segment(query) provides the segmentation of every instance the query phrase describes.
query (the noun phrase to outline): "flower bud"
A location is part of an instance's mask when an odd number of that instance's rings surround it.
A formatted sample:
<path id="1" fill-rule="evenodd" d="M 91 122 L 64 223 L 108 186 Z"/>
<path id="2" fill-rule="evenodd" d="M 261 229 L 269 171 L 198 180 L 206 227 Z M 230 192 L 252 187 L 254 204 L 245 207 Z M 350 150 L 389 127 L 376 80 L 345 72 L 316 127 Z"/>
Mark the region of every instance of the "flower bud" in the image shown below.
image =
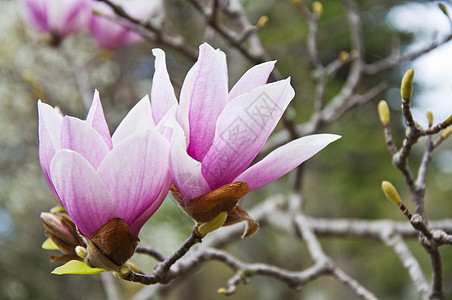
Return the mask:
<path id="1" fill-rule="evenodd" d="M 450 128 L 448 128 L 442 133 L 441 137 L 444 139 L 446 139 L 452 132 L 452 128 L 448 127 Z"/>
<path id="2" fill-rule="evenodd" d="M 67 214 L 55 214 L 43 212 L 40 216 L 45 228 L 45 233 L 52 241 L 63 253 L 76 257 L 75 248 L 80 245 L 83 245 L 83 241 L 79 236 L 77 232 L 76 228 L 74 224 Z"/>
<path id="3" fill-rule="evenodd" d="M 433 126 L 434 118 L 433 114 L 429 109 L 426 114 L 427 116 L 428 123 L 430 127 Z"/>
<path id="4" fill-rule="evenodd" d="M 389 123 L 390 119 L 390 113 L 388 105 L 386 101 L 385 100 L 381 100 L 378 104 L 378 112 L 380 120 L 383 125 L 387 125 Z"/>
<path id="5" fill-rule="evenodd" d="M 391 183 L 387 181 L 383 181 L 381 186 L 384 193 L 387 198 L 396 204 L 399 205 L 402 203 L 401 199 L 396 189 Z"/>
<path id="6" fill-rule="evenodd" d="M 227 289 L 225 288 L 219 288 L 218 290 L 217 288 L 217 293 L 223 295 L 227 295 Z"/>
<path id="7" fill-rule="evenodd" d="M 197 234 L 201 237 L 203 237 L 209 233 L 221 227 L 225 222 L 228 216 L 227 212 L 221 212 L 214 218 L 210 221 L 205 223 L 200 224 L 195 230 Z"/>
<path id="8" fill-rule="evenodd" d="M 338 57 L 340 61 L 344 64 L 345 63 L 349 60 L 350 56 L 350 54 L 346 51 L 342 51 L 340 52 Z"/>
<path id="9" fill-rule="evenodd" d="M 323 7 L 322 3 L 318 1 L 314 1 L 312 5 L 313 12 L 317 15 L 319 16 L 321 15 L 323 11 Z"/>
<path id="10" fill-rule="evenodd" d="M 406 71 L 402 79 L 401 86 L 401 94 L 402 98 L 406 99 L 410 99 L 412 94 L 413 86 L 412 87 L 414 74 L 414 69 L 408 69 L 410 70 Z"/>
<path id="11" fill-rule="evenodd" d="M 445 124 L 447 125 L 451 125 L 452 123 L 452 115 L 447 118 L 449 119 L 446 119 Z"/>
<path id="12" fill-rule="evenodd" d="M 268 22 L 269 19 L 268 16 L 264 16 L 266 15 L 262 16 L 261 16 L 258 21 L 256 25 L 258 29 L 262 29 Z"/>
<path id="13" fill-rule="evenodd" d="M 443 3 L 439 3 L 438 5 L 439 7 L 446 16 L 449 16 L 447 8 Z"/>

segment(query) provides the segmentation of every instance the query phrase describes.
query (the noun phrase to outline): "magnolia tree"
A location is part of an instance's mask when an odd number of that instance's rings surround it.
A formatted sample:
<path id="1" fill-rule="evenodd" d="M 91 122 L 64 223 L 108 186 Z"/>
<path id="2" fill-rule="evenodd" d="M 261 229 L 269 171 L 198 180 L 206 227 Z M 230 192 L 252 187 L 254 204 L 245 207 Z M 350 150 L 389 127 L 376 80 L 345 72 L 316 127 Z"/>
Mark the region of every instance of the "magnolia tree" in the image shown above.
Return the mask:
<path id="1" fill-rule="evenodd" d="M 329 62 L 323 59 L 318 45 L 319 25 L 324 9 L 320 2 L 305 3 L 299 0 L 290 4 L 306 25 L 306 57 L 300 57 L 300 66 L 308 60 L 313 72 L 313 109 L 308 121 L 302 122 L 292 113 L 285 113 L 298 92 L 292 86 L 290 75 L 277 69 L 277 55 L 271 55 L 257 33 L 271 26 L 264 15 L 253 25 L 240 1 L 187 1 L 185 9 L 194 9 L 205 26 L 193 26 L 205 32 L 204 40 L 186 42 L 185 28 L 174 29 L 176 21 L 171 18 L 161 1 L 20 0 L 23 19 L 58 51 L 70 35 L 88 33 L 104 51 L 118 51 L 131 44 L 146 41 L 148 49 L 153 48 L 154 68 L 150 97 L 145 96 L 126 114 L 112 135 L 107 124 L 98 90 L 88 99 L 86 90 L 91 88 L 87 71 L 77 67 L 75 72 L 88 113 L 85 120 L 67 115 L 60 109 L 38 100 L 39 130 L 39 159 L 44 175 L 57 206 L 41 214 L 47 237 L 42 248 L 61 251 L 50 260 L 61 263 L 52 274 L 94 274 L 111 272 L 121 280 L 156 286 L 153 290 L 143 289 L 140 293 L 142 299 L 166 290 L 186 279 L 201 265 L 217 261 L 234 271 L 232 277 L 221 287 L 205 287 L 224 295 L 234 295 L 238 286 L 262 276 L 285 283 L 288 289 L 299 290 L 323 277 L 331 277 L 362 299 L 377 299 L 388 294 L 368 287 L 360 279 L 349 275 L 324 248 L 319 237 L 372 239 L 387 245 L 397 256 L 411 281 L 412 297 L 423 299 L 447 299 L 447 294 L 440 248 L 452 244 L 452 220 L 430 221 L 425 206 L 426 174 L 433 152 L 451 133 L 452 116 L 435 124 L 432 112 L 427 112 L 428 126 L 424 127 L 414 120 L 411 110 L 414 70 L 410 69 L 401 78 L 400 94 L 401 116 L 406 126 L 405 134 L 394 139 L 391 131 L 390 110 L 386 101 L 375 102 L 388 87 L 386 82 L 362 85 L 364 81 L 433 50 L 452 39 L 452 34 L 416 52 L 403 53 L 395 44 L 389 57 L 370 63 L 366 62 L 359 8 L 350 0 L 341 1 L 349 28 L 350 45 Z M 382 194 L 399 206 L 407 221 L 324 218 L 309 216 L 305 208 L 307 202 L 316 200 L 306 197 L 302 183 L 309 170 L 299 166 L 320 151 L 334 152 L 336 143 L 347 143 L 347 139 L 334 133 L 333 125 L 345 114 L 371 102 L 382 123 L 380 139 L 385 139 L 394 167 L 404 177 L 407 191 L 402 200 L 393 184 L 382 177 L 375 185 L 381 185 Z M 271 244 L 258 227 L 275 229 L 282 235 L 293 236 L 305 244 L 312 265 L 300 269 L 288 268 L 265 262 L 247 262 L 225 250 L 226 245 L 252 239 Z M 167 257 L 158 250 L 158 245 L 140 244 L 140 230 L 166 200 L 172 198 L 194 222 L 193 232 Z M 285 191 L 268 195 L 252 208 L 241 198 L 264 186 L 271 187 L 277 179 L 295 169 L 295 183 Z M 193 63 L 184 77 L 170 77 L 166 61 L 167 51 L 180 54 L 175 58 Z M 407 239 L 417 240 L 425 250 L 422 255 L 429 258 L 429 270 L 424 270 L 406 243 Z M 235 82 L 228 77 L 228 66 L 236 59 L 253 65 Z M 147 270 L 132 261 L 137 253 L 157 261 L 153 269 Z M 421 144 L 423 155 L 418 165 L 407 164 L 416 144 Z M 328 91 L 328 84 L 339 74 L 344 77 L 342 86 L 333 93 Z M 114 299 L 117 282 L 106 279 L 107 294 Z M 448 18 L 447 8 L 440 4 L 438 9 Z M 279 122 L 281 129 L 271 135 Z M 234 50 L 234 55 L 227 57 L 225 53 Z"/>

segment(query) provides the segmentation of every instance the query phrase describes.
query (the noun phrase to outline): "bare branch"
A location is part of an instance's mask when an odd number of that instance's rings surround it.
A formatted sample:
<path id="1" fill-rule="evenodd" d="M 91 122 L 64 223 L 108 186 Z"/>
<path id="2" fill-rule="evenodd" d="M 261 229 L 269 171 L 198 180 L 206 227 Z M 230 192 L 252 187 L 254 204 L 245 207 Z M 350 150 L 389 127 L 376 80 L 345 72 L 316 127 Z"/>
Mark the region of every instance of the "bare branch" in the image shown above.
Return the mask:
<path id="1" fill-rule="evenodd" d="M 392 248 L 397 255 L 399 259 L 407 270 L 410 276 L 413 283 L 422 299 L 428 299 L 429 291 L 430 289 L 422 270 L 418 262 L 413 255 L 403 240 L 400 234 L 395 234 L 392 232 L 382 232 L 381 238 L 384 243 L 388 246 Z"/>

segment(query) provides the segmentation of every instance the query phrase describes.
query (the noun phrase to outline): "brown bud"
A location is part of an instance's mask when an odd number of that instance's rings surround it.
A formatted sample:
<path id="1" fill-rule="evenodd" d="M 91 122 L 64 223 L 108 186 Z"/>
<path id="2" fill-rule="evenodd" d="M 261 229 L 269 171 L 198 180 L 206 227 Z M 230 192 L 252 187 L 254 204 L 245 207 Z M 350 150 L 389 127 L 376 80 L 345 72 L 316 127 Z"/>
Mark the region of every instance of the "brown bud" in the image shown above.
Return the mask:
<path id="1" fill-rule="evenodd" d="M 102 226 L 89 238 L 85 237 L 85 241 L 87 245 L 85 258 L 85 262 L 88 266 L 98 268 L 104 269 L 108 271 L 118 271 L 121 266 L 133 255 L 140 239 L 131 233 L 127 224 L 125 221 L 119 218 L 115 218 Z"/>
<path id="2" fill-rule="evenodd" d="M 249 192 L 249 187 L 247 183 L 243 182 L 234 182 L 236 183 L 227 184 L 217 189 L 191 200 L 186 205 L 182 207 L 186 213 L 192 217 L 196 222 L 207 222 L 216 217 L 219 213 L 231 211 L 242 197 Z"/>
<path id="3" fill-rule="evenodd" d="M 233 183 L 224 185 L 217 189 L 191 200 L 185 205 L 182 200 L 182 196 L 174 185 L 171 188 L 171 192 L 173 196 L 178 202 L 183 210 L 199 224 L 208 222 L 219 216 L 223 212 L 227 212 L 227 217 L 223 224 L 223 226 L 231 225 L 239 222 L 246 221 L 247 225 L 242 238 L 250 236 L 256 232 L 259 227 L 258 223 L 252 218 L 239 206 L 237 204 L 240 199 L 249 192 L 249 185 L 245 182 L 235 182 Z"/>
<path id="4" fill-rule="evenodd" d="M 45 229 L 45 233 L 58 247 L 65 255 L 59 256 L 52 256 L 51 261 L 60 261 L 64 262 L 73 259 L 80 259 L 75 252 L 75 248 L 78 246 L 84 246 L 84 243 L 80 236 L 79 236 L 75 225 L 68 215 L 64 213 L 58 214 L 43 212 L 41 215 L 41 219 L 44 225 Z"/>

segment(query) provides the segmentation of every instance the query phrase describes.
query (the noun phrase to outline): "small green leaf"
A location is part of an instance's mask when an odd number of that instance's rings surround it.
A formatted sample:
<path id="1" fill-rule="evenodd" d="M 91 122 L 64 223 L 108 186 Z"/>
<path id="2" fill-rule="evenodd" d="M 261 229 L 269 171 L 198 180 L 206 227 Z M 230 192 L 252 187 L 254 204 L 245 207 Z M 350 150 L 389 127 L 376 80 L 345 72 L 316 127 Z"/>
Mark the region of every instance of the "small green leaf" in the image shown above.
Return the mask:
<path id="1" fill-rule="evenodd" d="M 59 250 L 58 246 L 49 238 L 48 238 L 43 242 L 42 247 L 42 249 L 49 250 Z"/>
<path id="2" fill-rule="evenodd" d="M 101 273 L 106 271 L 104 269 L 96 268 L 92 268 L 88 266 L 83 262 L 76 260 L 71 260 L 65 264 L 54 269 L 54 270 L 50 273 L 59 275 L 68 274 L 96 274 Z"/>

